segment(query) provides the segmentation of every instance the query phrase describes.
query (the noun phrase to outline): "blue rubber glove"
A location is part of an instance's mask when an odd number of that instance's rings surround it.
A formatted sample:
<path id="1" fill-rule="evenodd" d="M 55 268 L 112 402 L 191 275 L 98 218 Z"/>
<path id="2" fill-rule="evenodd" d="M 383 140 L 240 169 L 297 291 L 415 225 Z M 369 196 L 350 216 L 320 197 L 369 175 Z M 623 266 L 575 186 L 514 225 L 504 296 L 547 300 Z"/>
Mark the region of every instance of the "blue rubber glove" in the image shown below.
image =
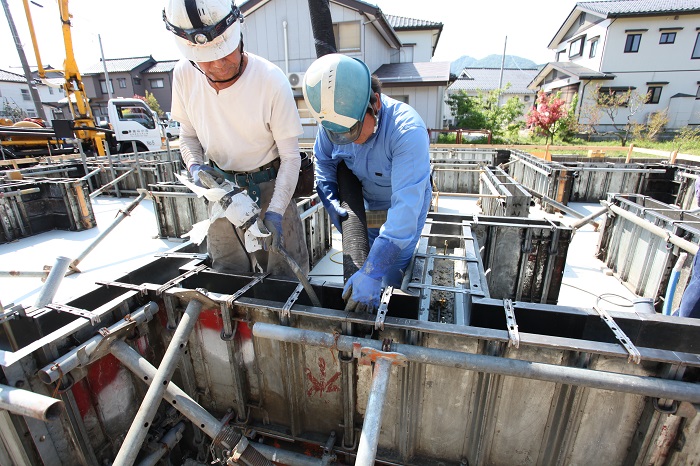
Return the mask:
<path id="1" fill-rule="evenodd" d="M 341 208 L 338 196 L 338 187 L 337 183 L 328 182 L 320 183 L 322 182 L 316 184 L 316 190 L 333 224 L 342 235 L 342 230 L 341 221 L 349 216 L 345 208 Z"/>
<path id="2" fill-rule="evenodd" d="M 283 248 L 282 223 L 282 215 L 276 212 L 270 211 L 266 211 L 263 222 L 271 234 L 269 241 L 265 241 L 263 245 L 265 250 L 278 251 Z"/>
<path id="3" fill-rule="evenodd" d="M 382 237 L 377 237 L 364 264 L 361 269 L 350 277 L 344 288 L 342 298 L 347 301 L 345 310 L 360 312 L 374 312 L 379 306 L 381 295 L 381 286 L 383 277 L 395 262 L 401 251 L 399 247 Z"/>
<path id="4" fill-rule="evenodd" d="M 224 179 L 221 173 L 213 167 L 205 164 L 194 164 L 190 166 L 189 171 L 192 177 L 194 184 L 200 187 L 204 188 L 208 188 L 207 186 L 203 185 L 198 175 L 200 171 L 205 171 L 212 175 L 217 182 L 218 183 L 222 183 Z"/>

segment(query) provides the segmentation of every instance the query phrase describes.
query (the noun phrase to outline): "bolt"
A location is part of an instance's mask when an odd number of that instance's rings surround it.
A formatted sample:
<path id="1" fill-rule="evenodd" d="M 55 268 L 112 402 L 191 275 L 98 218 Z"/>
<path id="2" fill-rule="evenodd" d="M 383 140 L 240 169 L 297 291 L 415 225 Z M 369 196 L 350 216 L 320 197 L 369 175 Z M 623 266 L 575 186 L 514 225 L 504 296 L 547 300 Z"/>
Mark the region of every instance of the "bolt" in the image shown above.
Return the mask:
<path id="1" fill-rule="evenodd" d="M 41 442 L 44 442 L 46 440 L 46 436 L 45 435 L 41 435 L 39 438 L 40 443 Z"/>

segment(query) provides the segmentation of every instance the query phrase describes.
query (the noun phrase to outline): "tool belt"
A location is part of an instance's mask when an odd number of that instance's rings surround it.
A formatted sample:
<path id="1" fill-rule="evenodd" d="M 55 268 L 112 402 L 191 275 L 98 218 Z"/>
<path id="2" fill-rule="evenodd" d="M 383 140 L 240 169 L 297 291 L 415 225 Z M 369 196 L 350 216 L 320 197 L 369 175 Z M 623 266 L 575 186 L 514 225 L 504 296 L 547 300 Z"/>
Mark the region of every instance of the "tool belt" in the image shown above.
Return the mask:
<path id="1" fill-rule="evenodd" d="M 276 179 L 280 164 L 280 159 L 278 158 L 262 166 L 255 170 L 246 172 L 237 172 L 221 169 L 214 161 L 209 162 L 216 168 L 227 175 L 226 178 L 236 183 L 236 185 L 242 188 L 247 188 L 248 194 L 260 207 L 260 194 L 261 196 L 260 184 L 266 182 Z"/>

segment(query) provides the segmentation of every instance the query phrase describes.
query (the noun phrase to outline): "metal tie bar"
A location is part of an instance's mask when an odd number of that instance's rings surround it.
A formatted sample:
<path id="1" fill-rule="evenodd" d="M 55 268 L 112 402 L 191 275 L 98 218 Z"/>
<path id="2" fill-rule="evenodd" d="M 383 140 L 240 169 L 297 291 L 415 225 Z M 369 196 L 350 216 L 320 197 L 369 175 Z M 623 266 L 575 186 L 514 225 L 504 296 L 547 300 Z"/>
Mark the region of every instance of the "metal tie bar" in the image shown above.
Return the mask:
<path id="1" fill-rule="evenodd" d="M 389 301 L 393 292 L 394 286 L 387 286 L 383 293 L 377 313 L 375 321 L 375 330 L 384 330 L 384 322 L 388 311 L 388 307 Z"/>
<path id="2" fill-rule="evenodd" d="M 628 361 L 637 364 L 639 364 L 641 360 L 641 355 L 639 351 L 623 331 L 619 327 L 611 316 L 603 309 L 593 305 L 593 308 L 612 331 L 616 338 L 628 353 Z"/>
<path id="3" fill-rule="evenodd" d="M 257 274 L 251 281 L 228 298 L 226 302 L 228 306 L 232 306 L 235 301 L 252 287 L 261 282 L 270 274 L 268 272 L 263 274 Z"/>
<path id="4" fill-rule="evenodd" d="M 509 336 L 509 346 L 514 346 L 515 348 L 519 348 L 520 339 L 518 329 L 514 312 L 514 308 L 513 303 L 511 299 L 504 299 L 503 302 L 506 318 L 506 323 Z"/>
<path id="5" fill-rule="evenodd" d="M 173 258 L 183 258 L 190 259 L 205 260 L 209 257 L 207 254 L 195 253 L 170 252 L 169 252 L 160 253 L 155 255 L 156 257 Z"/>
<path id="6" fill-rule="evenodd" d="M 188 278 L 208 268 L 208 266 L 203 264 L 198 266 L 193 269 L 182 274 L 181 275 L 170 280 L 157 289 L 156 294 L 160 295 L 168 289 L 178 284 Z"/>
<path id="7" fill-rule="evenodd" d="M 91 325 L 95 325 L 100 322 L 101 319 L 100 316 L 90 311 L 62 304 L 51 303 L 44 306 L 45 308 L 53 310 L 57 312 L 64 312 L 81 317 L 86 318 L 90 320 Z"/>
<path id="8" fill-rule="evenodd" d="M 107 287 L 113 286 L 131 290 L 136 291 L 142 296 L 147 293 L 147 287 L 144 285 L 138 285 L 121 282 L 115 281 L 109 282 L 99 281 L 94 282 L 99 285 L 103 285 Z"/>
<path id="9" fill-rule="evenodd" d="M 290 311 L 292 307 L 299 297 L 304 288 L 303 284 L 299 283 L 294 290 L 285 303 L 282 309 L 282 314 L 281 312 L 282 317 L 288 319 L 292 316 Z"/>

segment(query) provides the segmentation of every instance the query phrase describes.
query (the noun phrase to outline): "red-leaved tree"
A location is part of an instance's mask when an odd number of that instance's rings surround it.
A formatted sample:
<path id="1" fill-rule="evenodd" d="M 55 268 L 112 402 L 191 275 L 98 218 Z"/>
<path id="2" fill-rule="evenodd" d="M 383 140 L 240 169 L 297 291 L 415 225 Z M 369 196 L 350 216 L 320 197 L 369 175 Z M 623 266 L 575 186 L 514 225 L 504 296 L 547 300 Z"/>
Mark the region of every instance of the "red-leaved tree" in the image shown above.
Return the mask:
<path id="1" fill-rule="evenodd" d="M 527 125 L 537 133 L 546 137 L 546 142 L 549 143 L 553 142 L 554 135 L 564 126 L 567 113 L 565 101 L 557 96 L 548 95 L 541 91 L 538 94 L 536 106 L 531 109 L 527 116 Z"/>

